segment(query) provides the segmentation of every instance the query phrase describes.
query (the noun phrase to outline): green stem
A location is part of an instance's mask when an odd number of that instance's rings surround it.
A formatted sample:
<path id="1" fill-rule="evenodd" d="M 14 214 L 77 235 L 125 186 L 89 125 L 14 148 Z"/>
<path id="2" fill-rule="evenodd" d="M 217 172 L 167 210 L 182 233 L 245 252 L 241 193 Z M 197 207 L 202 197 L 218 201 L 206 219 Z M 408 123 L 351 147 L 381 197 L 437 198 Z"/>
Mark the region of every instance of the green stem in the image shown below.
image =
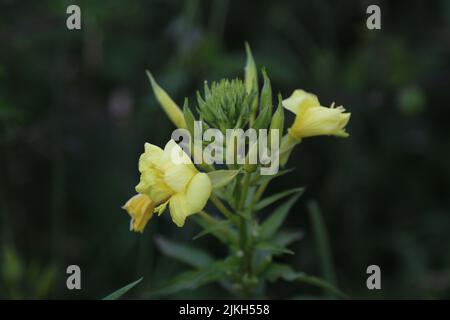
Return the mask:
<path id="1" fill-rule="evenodd" d="M 258 202 L 264 193 L 269 183 L 269 181 L 266 182 L 260 185 L 255 193 L 252 203 L 252 206 Z"/>
<path id="2" fill-rule="evenodd" d="M 252 212 L 248 212 L 247 218 L 243 216 L 239 216 L 239 244 L 241 249 L 243 253 L 242 266 L 242 270 L 244 294 L 250 298 L 252 293 L 252 288 L 247 285 L 245 281 L 252 277 L 253 270 L 252 269 L 252 256 L 253 254 L 251 246 L 251 241 L 249 233 L 249 222 L 251 222 Z M 239 200 L 238 210 L 243 211 L 245 205 L 246 199 L 250 185 L 250 174 L 245 174 L 241 185 L 241 195 Z M 249 208 L 250 210 L 253 208 Z"/>
<path id="3" fill-rule="evenodd" d="M 213 224 L 217 223 L 217 220 L 211 216 L 206 212 L 204 211 L 200 211 L 198 214 L 206 221 L 211 224 Z"/>
<path id="4" fill-rule="evenodd" d="M 235 219 L 235 215 L 228 209 L 226 207 L 223 203 L 218 197 L 213 194 L 212 194 L 210 198 L 213 203 L 222 214 L 228 219 L 232 221 L 236 221 Z"/>
<path id="5" fill-rule="evenodd" d="M 238 209 L 241 210 L 244 208 L 245 203 L 248 192 L 250 179 L 250 174 L 246 173 L 244 176 L 242 186 L 242 191 L 239 203 Z"/>

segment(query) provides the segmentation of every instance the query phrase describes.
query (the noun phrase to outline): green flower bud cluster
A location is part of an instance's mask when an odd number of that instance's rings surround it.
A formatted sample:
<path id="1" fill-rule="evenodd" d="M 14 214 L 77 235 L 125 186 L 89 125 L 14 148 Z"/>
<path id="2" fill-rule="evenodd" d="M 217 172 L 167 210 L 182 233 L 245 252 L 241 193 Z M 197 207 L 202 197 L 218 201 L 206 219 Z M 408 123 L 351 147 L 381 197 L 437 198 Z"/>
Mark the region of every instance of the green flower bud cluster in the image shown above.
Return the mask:
<path id="1" fill-rule="evenodd" d="M 197 101 L 198 105 L 197 110 L 200 116 L 201 120 L 206 121 L 210 127 L 218 128 L 225 133 L 226 129 L 242 128 L 246 126 L 250 118 L 250 107 L 255 97 L 254 93 L 247 94 L 244 82 L 238 79 L 230 80 L 224 79 L 219 82 L 213 82 L 210 87 L 205 81 L 204 90 L 204 97 L 197 91 Z"/>

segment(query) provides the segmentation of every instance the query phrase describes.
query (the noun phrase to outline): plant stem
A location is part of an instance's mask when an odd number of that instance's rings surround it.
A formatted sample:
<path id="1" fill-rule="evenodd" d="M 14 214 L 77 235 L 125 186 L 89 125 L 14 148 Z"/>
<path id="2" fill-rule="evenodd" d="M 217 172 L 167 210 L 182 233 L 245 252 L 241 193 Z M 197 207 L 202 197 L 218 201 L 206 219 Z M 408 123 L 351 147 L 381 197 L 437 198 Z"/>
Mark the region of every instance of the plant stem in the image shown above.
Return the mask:
<path id="1" fill-rule="evenodd" d="M 244 295 L 251 298 L 252 292 L 252 288 L 245 281 L 252 277 L 253 270 L 252 269 L 252 256 L 253 254 L 251 246 L 251 239 L 249 239 L 249 222 L 251 222 L 252 216 L 251 210 L 246 217 L 239 215 L 239 241 L 240 247 L 243 253 L 242 262 L 242 270 L 243 274 L 242 283 L 244 290 Z M 239 204 L 237 209 L 240 211 L 245 211 L 244 209 L 248 191 L 250 187 L 250 174 L 246 173 L 244 176 L 241 186 L 241 195 L 239 200 Z"/>
<path id="2" fill-rule="evenodd" d="M 198 214 L 209 223 L 212 224 L 218 223 L 216 222 L 218 221 L 206 212 L 202 210 Z"/>
<path id="3" fill-rule="evenodd" d="M 238 209 L 241 210 L 244 208 L 245 203 L 249 187 L 250 178 L 250 174 L 246 173 L 244 176 L 243 180 L 241 197 L 240 198 Z"/>
<path id="4" fill-rule="evenodd" d="M 223 203 L 218 197 L 213 194 L 212 194 L 210 198 L 213 203 L 222 214 L 228 219 L 232 221 L 236 221 L 235 219 L 235 215 L 228 209 L 226 207 Z"/>
<path id="5" fill-rule="evenodd" d="M 269 181 L 266 182 L 260 185 L 255 193 L 253 200 L 253 205 L 257 203 L 265 191 L 269 183 Z"/>

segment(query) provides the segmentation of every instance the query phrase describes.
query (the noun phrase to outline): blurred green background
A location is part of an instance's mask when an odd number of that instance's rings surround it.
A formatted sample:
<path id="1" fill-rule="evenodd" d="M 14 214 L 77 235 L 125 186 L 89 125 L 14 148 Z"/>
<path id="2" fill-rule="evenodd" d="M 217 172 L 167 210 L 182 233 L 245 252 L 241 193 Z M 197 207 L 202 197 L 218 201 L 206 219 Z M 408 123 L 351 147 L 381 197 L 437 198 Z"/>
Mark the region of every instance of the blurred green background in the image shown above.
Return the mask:
<path id="1" fill-rule="evenodd" d="M 192 97 L 205 80 L 242 76 L 245 59 L 244 41 L 250 42 L 258 67 L 267 67 L 275 91 L 287 97 L 293 89 L 300 88 L 316 93 L 326 106 L 334 101 L 345 106 L 352 114 L 349 139 L 323 137 L 305 140 L 290 159 L 290 165 L 297 168 L 295 173 L 280 177 L 268 190 L 269 194 L 288 187 L 307 186 L 307 191 L 290 214 L 287 228 L 304 230 L 304 239 L 291 247 L 297 254 L 283 259 L 298 269 L 320 276 L 317 248 L 305 205 L 307 200 L 316 199 L 321 207 L 328 230 L 339 287 L 353 298 L 450 298 L 450 11 L 450 1 L 268 1 L 248 2 L 233 0 L 193 1 L 0 1 L 0 298 L 99 298 L 143 276 L 145 280 L 127 296 L 140 299 L 163 281 L 183 270 L 183 266 L 163 256 L 154 245 L 155 236 L 160 235 L 208 248 L 221 257 L 217 242 L 206 237 L 191 242 L 198 229 L 192 221 L 182 231 L 174 226 L 167 216 L 152 220 L 142 235 L 129 232 L 129 218 L 120 207 L 133 193 L 138 179 L 137 162 L 145 141 L 164 146 L 174 128 L 154 99 L 144 71 L 150 68 L 160 84 L 181 104 L 184 96 Z M 281 298 L 317 292 L 313 287 L 279 283 L 270 288 L 270 297 Z M 82 31 L 69 31 L 66 27 L 66 6 L 76 3 L 82 8 Z M 366 28 L 366 7 L 374 3 L 380 4 L 382 13 L 382 30 L 371 31 Z M 82 290 L 67 291 L 65 269 L 70 264 L 80 265 L 82 272 Z M 176 298 L 227 298 L 218 287 L 213 285 L 190 292 L 181 292 Z M 369 291 L 366 287 L 366 267 L 372 264 L 380 265 L 382 273 L 382 290 Z"/>

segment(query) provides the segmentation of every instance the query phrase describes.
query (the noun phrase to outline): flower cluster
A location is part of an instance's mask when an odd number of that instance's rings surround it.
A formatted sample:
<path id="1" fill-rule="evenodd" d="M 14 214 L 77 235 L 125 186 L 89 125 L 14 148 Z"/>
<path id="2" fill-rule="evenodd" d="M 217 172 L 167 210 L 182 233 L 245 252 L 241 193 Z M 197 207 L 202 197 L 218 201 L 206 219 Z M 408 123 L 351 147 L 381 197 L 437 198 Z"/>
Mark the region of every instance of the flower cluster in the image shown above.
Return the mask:
<path id="1" fill-rule="evenodd" d="M 342 106 L 337 107 L 333 105 L 329 108 L 321 105 L 317 96 L 300 89 L 294 91 L 289 98 L 283 100 L 279 94 L 278 108 L 272 115 L 272 90 L 267 73 L 263 70 L 264 85 L 259 93 L 256 65 L 247 45 L 247 64 L 245 70 L 245 80 L 224 80 L 212 83 L 210 87 L 205 82 L 204 97 L 197 91 L 197 112 L 200 119 L 205 121 L 206 126 L 222 130 L 248 127 L 258 129 L 262 128 L 284 130 L 284 108 L 295 114 L 295 120 L 281 140 L 280 163 L 286 165 L 289 155 L 296 144 L 300 143 L 303 138 L 324 135 L 331 135 L 339 137 L 349 137 L 345 129 L 350 117 Z M 220 176 L 223 181 L 236 176 L 236 169 L 247 169 L 241 171 L 249 175 L 255 170 L 248 170 L 248 165 L 241 168 L 235 166 L 230 170 L 217 170 L 212 166 L 198 166 L 202 173 L 196 168 L 189 157 L 174 140 L 170 140 L 163 149 L 149 143 L 145 143 L 145 149 L 139 160 L 140 181 L 136 187 L 137 194 L 130 198 L 123 207 L 131 217 L 131 230 L 142 232 L 154 213 L 161 215 L 168 205 L 173 222 L 180 227 L 184 225 L 187 217 L 203 210 L 208 200 L 214 193 L 212 180 Z M 170 119 L 177 128 L 189 128 L 195 118 L 187 103 L 182 110 L 156 82 L 152 75 L 147 72 L 156 98 Z M 184 159 L 183 163 L 175 163 L 173 156 L 175 152 Z M 222 185 L 216 181 L 216 185 Z"/>

